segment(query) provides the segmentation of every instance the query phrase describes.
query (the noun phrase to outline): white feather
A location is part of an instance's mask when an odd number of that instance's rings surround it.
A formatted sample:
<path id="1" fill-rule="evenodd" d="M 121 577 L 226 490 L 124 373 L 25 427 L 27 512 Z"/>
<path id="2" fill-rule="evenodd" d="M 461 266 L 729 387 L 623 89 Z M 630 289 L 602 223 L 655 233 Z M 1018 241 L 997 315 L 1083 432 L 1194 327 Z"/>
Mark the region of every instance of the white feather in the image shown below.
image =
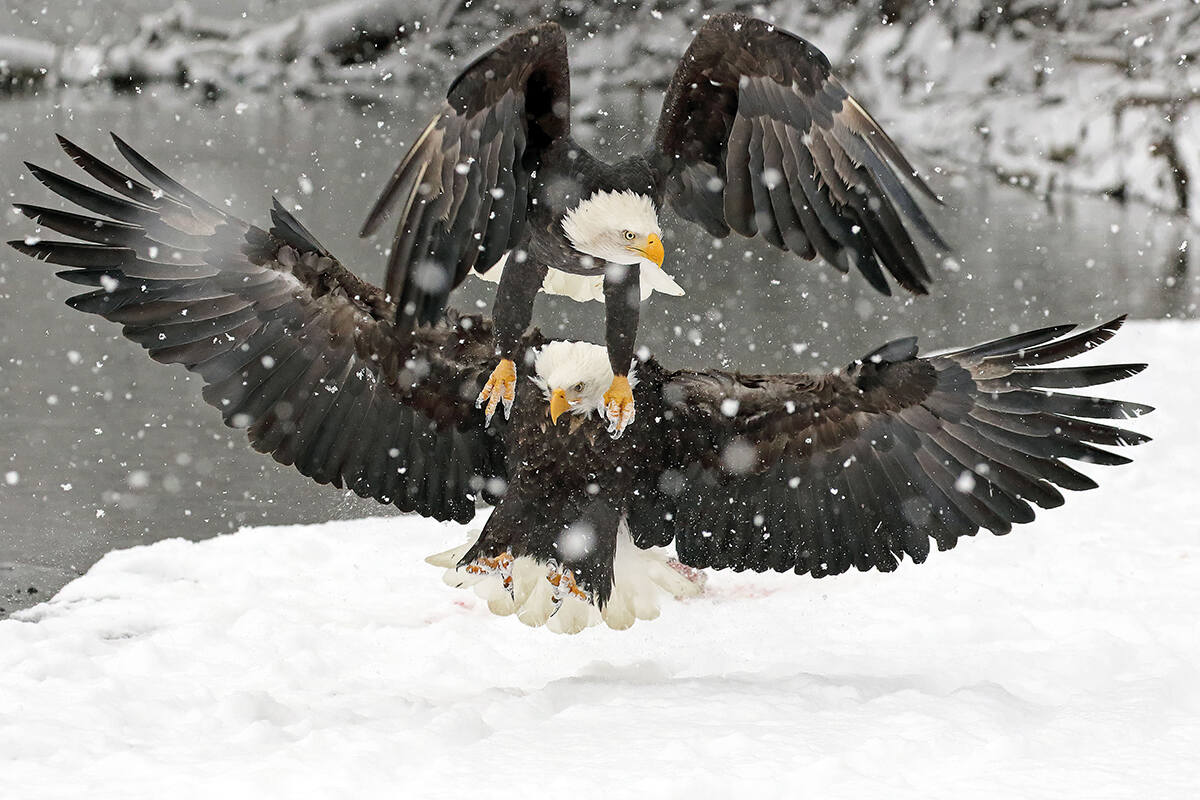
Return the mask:
<path id="1" fill-rule="evenodd" d="M 685 292 L 674 279 L 659 266 L 631 251 L 622 235 L 625 230 L 644 238 L 652 234 L 662 237 L 654 203 L 649 197 L 630 191 L 595 192 L 565 214 L 561 223 L 564 234 L 575 250 L 605 262 L 639 266 L 641 300 L 646 300 L 654 291 L 679 297 Z M 541 288 L 545 293 L 566 296 L 580 302 L 593 301 L 604 302 L 603 275 L 582 275 L 549 268 Z M 499 261 L 480 276 L 485 280 L 499 283 L 508 259 L 506 253 Z"/>
<path id="2" fill-rule="evenodd" d="M 556 340 L 541 347 L 535 356 L 533 381 L 542 389 L 545 398 L 548 402 L 554 388 L 565 389 L 581 383 L 585 387 L 578 403 L 571 408 L 571 414 L 588 416 L 594 411 L 600 414 L 604 407 L 603 395 L 611 385 L 613 375 L 606 347 L 592 343 Z M 637 387 L 636 360 L 631 363 L 627 376 L 631 387 Z"/>
<path id="3" fill-rule="evenodd" d="M 635 259 L 623 260 L 621 256 L 604 251 L 597 251 L 596 243 L 605 239 L 610 233 L 628 230 L 644 236 L 649 234 L 662 235 L 654 205 L 649 197 L 632 191 L 600 191 L 593 194 L 565 214 L 561 223 L 564 232 L 576 250 L 616 263 L 635 263 Z"/>
<path id="4" fill-rule="evenodd" d="M 603 275 L 581 275 L 550 268 L 543 282 L 542 291 L 548 294 L 566 296 L 578 302 L 596 301 L 604 303 Z M 653 263 L 643 259 L 640 263 L 640 285 L 641 299 L 646 300 L 654 292 L 680 297 L 686 292 L 670 275 Z M 505 254 L 499 261 L 478 277 L 490 282 L 499 283 L 509 255 Z"/>
<path id="5" fill-rule="evenodd" d="M 703 572 L 689 574 L 676 567 L 668 551 L 662 548 L 640 549 L 635 544 L 623 519 L 618 527 L 612 594 L 603 612 L 584 600 L 571 596 L 566 597 L 555 614 L 552 585 L 547 579 L 548 567 L 529 557 L 514 559 L 512 570 L 513 594 L 505 590 L 497 575 L 474 576 L 453 568 L 460 557 L 473 545 L 479 534 L 460 546 L 428 558 L 427 562 L 446 569 L 443 578 L 447 584 L 460 588 L 469 588 L 488 603 L 489 610 L 500 616 L 516 615 L 520 621 L 533 627 L 543 626 L 555 633 L 576 633 L 602 622 L 616 630 L 627 629 L 639 619 L 654 619 L 659 615 L 662 597 L 667 594 L 681 600 L 702 593 L 704 582 Z"/>

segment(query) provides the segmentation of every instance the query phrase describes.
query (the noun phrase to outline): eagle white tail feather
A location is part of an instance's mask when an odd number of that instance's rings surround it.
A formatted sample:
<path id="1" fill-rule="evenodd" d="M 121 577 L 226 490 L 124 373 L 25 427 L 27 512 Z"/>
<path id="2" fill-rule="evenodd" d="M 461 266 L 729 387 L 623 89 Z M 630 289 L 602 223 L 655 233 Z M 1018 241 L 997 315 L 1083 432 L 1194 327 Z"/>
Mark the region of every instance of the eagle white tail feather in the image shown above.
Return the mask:
<path id="1" fill-rule="evenodd" d="M 550 268 L 543 282 L 542 291 L 551 294 L 566 296 L 579 302 L 596 301 L 604 303 L 603 275 L 581 275 Z M 652 262 L 643 261 L 640 266 L 640 283 L 641 299 L 645 301 L 654 291 L 673 296 L 681 296 L 685 294 L 684 289 L 668 274 Z M 484 280 L 498 284 L 509 255 L 505 254 L 495 265 L 478 276 Z"/>
<path id="2" fill-rule="evenodd" d="M 640 266 L 640 281 L 641 299 L 645 300 L 655 291 L 672 296 L 683 296 L 686 292 L 671 276 L 659 267 L 651 263 L 642 262 Z"/>
<path id="3" fill-rule="evenodd" d="M 606 607 L 601 611 L 584 599 L 568 594 L 555 612 L 555 588 L 548 579 L 549 567 L 527 556 L 513 560 L 511 575 L 512 592 L 508 592 L 498 574 L 472 574 L 456 568 L 457 563 L 478 538 L 478 531 L 469 542 L 426 558 L 427 563 L 444 569 L 443 581 L 457 588 L 472 588 L 480 598 L 486 601 L 491 612 L 500 616 L 516 615 L 521 622 L 532 627 L 544 626 L 555 633 L 576 633 L 602 622 L 617 630 L 628 629 L 639 619 L 650 620 L 659 616 L 662 596 L 667 594 L 679 599 L 696 596 L 703 591 L 704 574 L 692 578 L 675 567 L 668 551 L 662 548 L 640 549 L 634 544 L 623 521 L 619 529 L 614 566 L 614 586 Z"/>

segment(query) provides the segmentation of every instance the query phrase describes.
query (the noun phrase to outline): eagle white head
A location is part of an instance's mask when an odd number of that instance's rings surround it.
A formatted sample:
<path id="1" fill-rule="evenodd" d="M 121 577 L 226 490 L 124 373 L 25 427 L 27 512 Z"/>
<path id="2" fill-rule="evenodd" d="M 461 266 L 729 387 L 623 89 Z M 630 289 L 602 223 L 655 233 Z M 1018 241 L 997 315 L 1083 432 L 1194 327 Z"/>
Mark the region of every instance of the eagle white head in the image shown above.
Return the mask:
<path id="1" fill-rule="evenodd" d="M 604 407 L 604 393 L 611 386 L 613 375 L 606 348 L 600 345 L 585 342 L 565 341 L 553 341 L 544 346 L 537 352 L 534 363 L 535 373 L 533 380 L 542 389 L 545 399 L 549 402 L 552 421 L 556 422 L 561 414 L 569 411 L 573 415 L 587 417 L 594 411 L 600 413 Z M 628 376 L 631 386 L 636 386 L 637 380 L 632 365 Z"/>
<path id="2" fill-rule="evenodd" d="M 652 200 L 645 195 L 628 191 L 599 191 L 582 201 L 562 218 L 563 232 L 577 251 L 611 263 L 632 265 L 641 263 L 644 259 L 661 268 L 665 253 L 661 239 L 662 232 Z"/>
<path id="3" fill-rule="evenodd" d="M 645 300 L 655 291 L 674 296 L 683 296 L 684 290 L 662 267 L 665 253 L 655 206 L 650 197 L 631 191 L 601 191 L 593 194 L 564 215 L 561 223 L 564 235 L 575 250 L 596 259 L 616 264 L 637 265 L 639 269 L 641 299 Z M 580 302 L 593 301 L 605 302 L 604 287 L 604 274 L 581 274 L 563 271 L 550 267 L 544 279 L 542 290 L 551 294 L 567 296 Z M 484 280 L 499 282 L 508 259 L 507 253 L 499 262 L 480 275 Z"/>

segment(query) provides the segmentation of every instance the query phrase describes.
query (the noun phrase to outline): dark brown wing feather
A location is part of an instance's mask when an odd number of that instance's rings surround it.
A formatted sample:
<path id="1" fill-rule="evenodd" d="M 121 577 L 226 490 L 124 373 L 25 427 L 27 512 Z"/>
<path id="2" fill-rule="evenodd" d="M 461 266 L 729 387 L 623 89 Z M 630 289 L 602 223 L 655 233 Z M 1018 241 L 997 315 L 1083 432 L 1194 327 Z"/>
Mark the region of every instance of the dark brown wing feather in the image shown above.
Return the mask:
<path id="1" fill-rule="evenodd" d="M 521 239 L 527 221 L 531 177 L 551 143 L 569 134 L 569 77 L 565 35 L 556 23 L 544 23 L 512 36 L 470 64 L 450 87 L 445 104 L 417 139 L 391 177 L 360 231 L 364 237 L 375 230 L 393 207 L 399 209 L 396 233 L 388 262 L 384 290 L 397 301 L 397 324 L 408 329 L 414 322 L 434 323 L 440 316 L 452 289 L 463 281 L 472 268 L 484 272 Z"/>
<path id="2" fill-rule="evenodd" d="M 930 199 L 937 199 L 885 132 L 831 74 L 828 59 L 806 40 L 743 14 L 719 14 L 706 23 L 687 50 L 668 88 L 656 134 L 653 162 L 658 164 L 665 196 L 680 215 L 703 226 L 713 236 L 726 237 L 731 230 L 748 237 L 759 236 L 808 260 L 818 255 L 844 272 L 852 262 L 881 293 L 891 293 L 884 270 L 910 291 L 924 294 L 932 278 L 907 229 L 913 226 L 938 247 L 948 248 L 905 186 L 902 176 Z"/>
<path id="3" fill-rule="evenodd" d="M 919 563 L 927 557 L 931 539 L 943 550 L 983 527 L 999 535 L 1034 518 L 1034 507 L 1051 508 L 1064 502 L 1060 489 L 1093 489 L 1094 481 L 1065 463 L 1064 458 L 1112 466 L 1129 460 L 1095 445 L 1137 445 L 1148 437 L 1092 420 L 1136 417 L 1152 409 L 1140 404 L 1058 393 L 1059 389 L 1105 384 L 1141 372 L 1143 364 L 1048 368 L 1043 365 L 1079 354 L 1110 338 L 1123 321 L 1119 319 L 1071 336 L 1072 326 L 1045 328 L 941 355 L 918 357 L 914 338 L 891 343 L 833 375 L 745 376 L 718 371 L 673 373 L 664 384 L 668 437 L 668 470 L 658 482 L 664 505 L 652 524 L 666 516 L 682 561 L 692 566 L 806 572 L 816 577 L 857 569 L 893 570 L 904 555 Z"/>
<path id="4" fill-rule="evenodd" d="M 419 330 L 403 337 L 393 335 L 394 306 L 379 289 L 360 280 L 338 263 L 290 213 L 276 202 L 269 232 L 242 222 L 193 195 L 117 138 L 118 149 L 151 186 L 120 172 L 60 136 L 66 154 L 114 195 L 30 164 L 34 176 L 60 196 L 109 220 L 31 205 L 16 206 L 41 226 L 84 241 L 12 241 L 11 246 L 37 259 L 72 268 L 58 274 L 67 281 L 97 288 L 67 300 L 72 307 L 123 324 L 123 335 L 143 346 L 156 361 L 181 364 L 204 377 L 204 399 L 220 411 L 227 425 L 246 429 L 253 447 L 317 480 L 439 519 L 469 520 L 475 513 L 475 498 L 489 478 L 504 475 L 503 449 L 472 406 L 492 353 L 490 324 L 476 318 Z"/>

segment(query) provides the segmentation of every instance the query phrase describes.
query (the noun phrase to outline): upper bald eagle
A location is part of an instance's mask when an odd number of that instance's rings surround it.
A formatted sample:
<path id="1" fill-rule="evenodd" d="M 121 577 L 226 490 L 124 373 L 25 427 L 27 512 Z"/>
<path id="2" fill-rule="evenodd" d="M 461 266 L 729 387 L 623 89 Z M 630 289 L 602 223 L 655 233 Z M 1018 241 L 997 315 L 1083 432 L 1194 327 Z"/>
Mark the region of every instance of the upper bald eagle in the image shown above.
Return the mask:
<path id="1" fill-rule="evenodd" d="M 715 237 L 756 235 L 807 260 L 820 256 L 845 273 L 852 262 L 875 289 L 890 294 L 886 272 L 911 292 L 924 293 L 931 277 L 904 223 L 909 223 L 940 248 L 946 246 L 903 184 L 904 177 L 935 202 L 936 198 L 889 137 L 831 73 L 827 57 L 802 38 L 740 13 L 713 15 L 694 37 L 669 84 L 652 144 L 644 152 L 611 164 L 592 155 L 571 136 L 569 75 L 565 36 L 558 24 L 545 23 L 513 35 L 472 62 L 451 85 L 445 102 L 397 167 L 367 219 L 361 234 L 374 232 L 392 207 L 400 211 L 383 289 L 396 303 L 400 329 L 439 320 L 451 291 L 473 270 L 500 280 L 494 305 L 499 363 L 479 397 L 489 419 L 499 403 L 510 413 L 523 334 L 538 290 L 607 301 L 606 342 L 614 380 L 606 395 L 606 413 L 615 436 L 633 419 L 634 403 L 627 375 L 632 359 L 641 298 L 653 289 L 679 294 L 683 290 L 660 271 L 664 256 L 658 210 L 665 204 Z"/>
<path id="2" fill-rule="evenodd" d="M 522 342 L 536 354 L 534 379 L 519 382 L 520 402 L 511 418 L 490 429 L 472 403 L 488 374 L 497 336 L 490 319 L 455 316 L 401 335 L 394 326 L 396 307 L 381 290 L 356 278 L 277 203 L 269 231 L 247 224 L 192 194 L 118 139 L 116 146 L 149 186 L 59 138 L 69 156 L 113 195 L 30 164 L 33 175 L 57 194 L 107 219 L 25 204 L 16 207 L 39 225 L 83 241 L 15 240 L 9 244 L 34 258 L 71 267 L 59 276 L 95 289 L 69 299 L 70 306 L 124 324 L 123 333 L 161 362 L 182 364 L 205 379 L 204 398 L 234 427 L 246 429 L 252 446 L 314 479 L 439 519 L 471 520 L 479 499 L 498 505 L 475 542 L 455 552 L 450 563 L 471 580 L 486 576 L 507 589 L 496 608 L 575 631 L 601 612 L 614 628 L 654 612 L 644 599 L 648 582 L 678 589 L 681 582 L 658 562 L 640 562 L 629 553 L 674 542 L 681 563 L 695 567 L 793 571 L 819 577 L 850 569 L 892 571 L 905 556 L 916 562 L 984 528 L 999 534 L 1064 501 L 1058 487 L 1079 491 L 1097 485 L 1063 459 L 1113 465 L 1129 460 L 1095 445 L 1137 444 L 1147 437 L 1092 420 L 1138 416 L 1148 406 L 1059 392 L 1136 375 L 1145 365 L 1048 367 L 1108 340 L 1122 323 L 1120 319 L 1074 334 L 1069 324 L 1027 332 L 938 355 L 919 357 L 914 339 L 893 341 L 832 374 L 747 375 L 719 370 L 670 370 L 649 358 L 631 374 L 646 412 L 632 434 L 613 440 L 599 417 L 613 372 L 603 347 L 548 341 L 534 330 Z"/>

